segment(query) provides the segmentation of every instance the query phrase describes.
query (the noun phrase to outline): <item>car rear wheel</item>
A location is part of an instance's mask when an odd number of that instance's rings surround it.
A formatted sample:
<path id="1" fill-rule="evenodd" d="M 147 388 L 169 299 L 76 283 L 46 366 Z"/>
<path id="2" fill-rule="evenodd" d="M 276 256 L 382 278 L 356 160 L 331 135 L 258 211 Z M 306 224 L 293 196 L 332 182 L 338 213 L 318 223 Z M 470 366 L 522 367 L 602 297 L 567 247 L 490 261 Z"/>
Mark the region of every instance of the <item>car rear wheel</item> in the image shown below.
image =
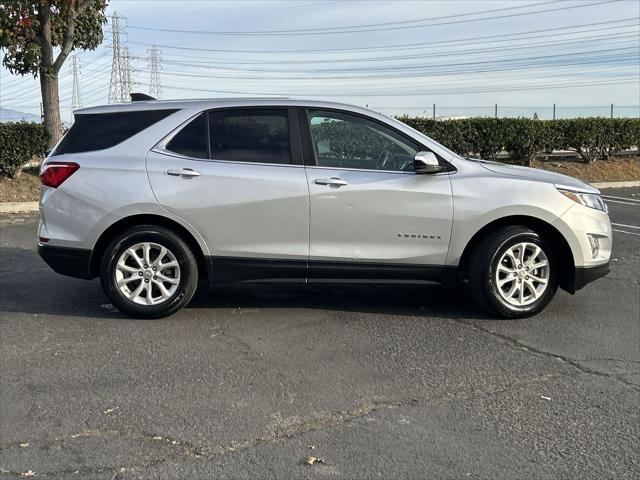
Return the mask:
<path id="1" fill-rule="evenodd" d="M 182 238 L 166 228 L 152 225 L 142 225 L 131 229 L 114 238 L 106 250 L 101 263 L 100 276 L 103 289 L 113 304 L 122 312 L 135 318 L 160 318 L 173 314 L 185 306 L 194 295 L 198 282 L 197 262 L 191 249 Z"/>
<path id="2" fill-rule="evenodd" d="M 469 270 L 469 283 L 473 298 L 480 306 L 492 314 L 504 318 L 520 318 L 535 315 L 545 308 L 554 296 L 558 286 L 556 267 L 551 249 L 537 233 L 526 227 L 512 226 L 500 229 L 486 236 L 476 248 L 471 258 Z"/>

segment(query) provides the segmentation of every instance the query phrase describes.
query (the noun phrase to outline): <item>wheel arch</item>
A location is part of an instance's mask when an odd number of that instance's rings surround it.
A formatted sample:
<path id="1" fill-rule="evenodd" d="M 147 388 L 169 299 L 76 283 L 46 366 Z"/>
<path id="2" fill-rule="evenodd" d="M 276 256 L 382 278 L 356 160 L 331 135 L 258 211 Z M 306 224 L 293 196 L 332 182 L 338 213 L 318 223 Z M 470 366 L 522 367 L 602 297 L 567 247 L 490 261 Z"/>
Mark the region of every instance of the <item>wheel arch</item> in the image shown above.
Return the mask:
<path id="1" fill-rule="evenodd" d="M 485 225 L 474 234 L 465 247 L 461 256 L 458 268 L 458 275 L 466 279 L 468 272 L 469 262 L 473 252 L 484 237 L 497 229 L 509 226 L 521 226 L 528 227 L 542 237 L 551 247 L 553 255 L 558 265 L 558 271 L 559 287 L 574 294 L 575 261 L 569 244 L 560 231 L 548 222 L 535 217 L 523 215 L 513 215 L 496 219 Z"/>
<path id="2" fill-rule="evenodd" d="M 154 214 L 138 214 L 123 218 L 112 224 L 100 235 L 93 248 L 90 261 L 90 270 L 93 275 L 98 276 L 100 267 L 101 260 L 110 241 L 117 235 L 133 226 L 147 224 L 157 225 L 171 230 L 181 237 L 191 248 L 198 263 L 198 269 L 200 278 L 210 281 L 213 279 L 213 272 L 211 263 L 205 255 L 197 240 L 188 229 L 176 221 L 169 218 Z"/>

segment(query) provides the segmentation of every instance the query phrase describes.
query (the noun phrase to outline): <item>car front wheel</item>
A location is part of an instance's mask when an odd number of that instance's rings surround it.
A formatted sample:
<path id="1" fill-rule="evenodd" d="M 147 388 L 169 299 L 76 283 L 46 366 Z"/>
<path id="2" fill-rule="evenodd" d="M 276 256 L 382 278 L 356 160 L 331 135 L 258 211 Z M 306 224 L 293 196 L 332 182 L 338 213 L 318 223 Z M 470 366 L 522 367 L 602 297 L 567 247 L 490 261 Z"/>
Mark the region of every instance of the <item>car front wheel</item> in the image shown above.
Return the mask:
<path id="1" fill-rule="evenodd" d="M 469 270 L 469 281 L 472 295 L 475 301 L 488 312 L 503 318 L 519 318 L 535 315 L 545 308 L 554 296 L 558 286 L 556 267 L 552 250 L 537 233 L 527 227 L 513 226 L 494 231 L 482 240 L 472 255 Z"/>
<path id="2" fill-rule="evenodd" d="M 114 238 L 106 250 L 101 263 L 101 283 L 106 294 L 114 305 L 125 314 L 138 318 L 160 318 L 173 314 L 185 306 L 194 295 L 198 281 L 197 262 L 191 249 L 182 238 L 166 228 L 152 225 L 142 225 L 131 229 Z"/>

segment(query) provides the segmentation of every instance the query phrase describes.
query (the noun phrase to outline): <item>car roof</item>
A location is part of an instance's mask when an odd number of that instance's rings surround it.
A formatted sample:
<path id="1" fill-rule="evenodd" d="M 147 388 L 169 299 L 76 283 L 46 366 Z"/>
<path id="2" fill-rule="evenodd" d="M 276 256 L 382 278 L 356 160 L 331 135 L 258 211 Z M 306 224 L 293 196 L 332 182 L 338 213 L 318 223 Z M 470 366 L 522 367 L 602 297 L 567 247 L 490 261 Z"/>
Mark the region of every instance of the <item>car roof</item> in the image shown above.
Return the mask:
<path id="1" fill-rule="evenodd" d="M 74 111 L 74 114 L 92 114 L 127 111 L 153 110 L 160 109 L 182 109 L 205 110 L 211 108 L 268 106 L 307 106 L 312 107 L 342 109 L 357 112 L 371 112 L 371 110 L 348 104 L 316 100 L 304 100 L 285 97 L 241 97 L 237 98 L 212 98 L 190 99 L 146 100 L 98 106 L 79 109 Z"/>

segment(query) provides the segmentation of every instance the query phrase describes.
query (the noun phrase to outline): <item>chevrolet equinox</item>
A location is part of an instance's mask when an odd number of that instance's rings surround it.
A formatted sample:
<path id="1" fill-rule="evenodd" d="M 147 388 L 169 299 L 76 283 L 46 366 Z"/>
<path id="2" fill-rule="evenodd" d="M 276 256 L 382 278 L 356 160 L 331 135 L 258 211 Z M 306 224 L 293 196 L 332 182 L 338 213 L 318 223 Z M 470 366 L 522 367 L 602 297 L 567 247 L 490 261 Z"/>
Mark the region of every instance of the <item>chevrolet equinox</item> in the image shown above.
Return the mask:
<path id="1" fill-rule="evenodd" d="M 597 189 L 574 178 L 544 171 L 462 157 L 397 120 L 363 108 L 335 103 L 268 98 L 159 101 L 148 99 L 75 111 L 75 123 L 42 163 L 38 252 L 57 273 L 87 279 L 98 277 L 107 296 L 120 311 L 138 318 L 156 318 L 173 314 L 189 303 L 200 281 L 214 285 L 223 282 L 359 282 L 468 284 L 469 297 L 495 317 L 514 318 L 537 314 L 550 302 L 558 287 L 572 293 L 608 272 L 613 235 L 606 207 Z"/>

